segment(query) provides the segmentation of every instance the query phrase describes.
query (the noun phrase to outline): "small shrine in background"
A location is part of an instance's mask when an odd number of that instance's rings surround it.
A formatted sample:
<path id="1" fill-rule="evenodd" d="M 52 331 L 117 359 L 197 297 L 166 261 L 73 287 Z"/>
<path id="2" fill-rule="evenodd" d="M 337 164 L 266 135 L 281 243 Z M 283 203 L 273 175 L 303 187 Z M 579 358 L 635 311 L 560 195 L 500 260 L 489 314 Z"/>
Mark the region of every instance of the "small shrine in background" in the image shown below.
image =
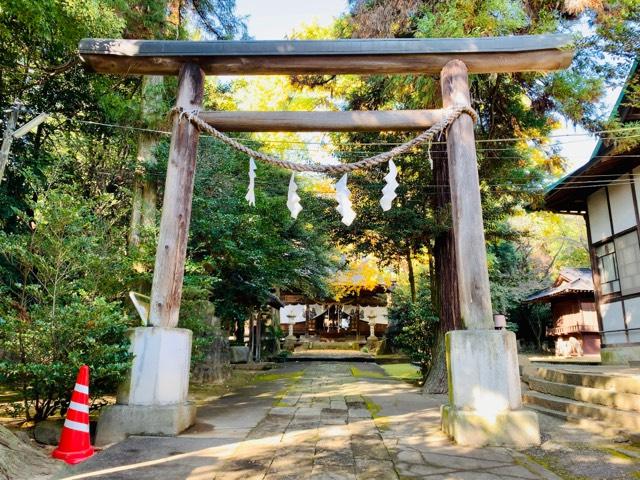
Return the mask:
<path id="1" fill-rule="evenodd" d="M 386 286 L 380 285 L 373 289 L 362 292 L 358 295 L 344 297 L 340 299 L 332 298 L 314 299 L 292 293 L 281 294 L 280 300 L 286 305 L 280 308 L 280 320 L 283 330 L 298 337 L 303 336 L 320 339 L 355 340 L 369 336 L 374 336 L 381 338 L 385 333 L 388 326 L 387 291 Z"/>
<path id="2" fill-rule="evenodd" d="M 393 274 L 378 267 L 376 260 L 371 257 L 367 257 L 361 260 L 351 262 L 348 268 L 338 272 L 330 282 L 332 294 L 323 298 L 312 298 L 293 292 L 281 292 L 280 299 L 284 306 L 279 309 L 279 319 L 284 331 L 293 336 L 319 340 L 357 341 L 383 337 L 388 327 L 388 306 L 389 292 L 393 285 Z"/>
<path id="3" fill-rule="evenodd" d="M 555 340 L 555 354 L 562 357 L 592 355 L 599 355 L 601 338 L 595 306 L 594 289 L 591 270 L 586 268 L 563 268 L 552 286 L 528 297 L 526 302 L 539 302 L 550 303 L 554 326 L 546 329 L 547 336 Z"/>

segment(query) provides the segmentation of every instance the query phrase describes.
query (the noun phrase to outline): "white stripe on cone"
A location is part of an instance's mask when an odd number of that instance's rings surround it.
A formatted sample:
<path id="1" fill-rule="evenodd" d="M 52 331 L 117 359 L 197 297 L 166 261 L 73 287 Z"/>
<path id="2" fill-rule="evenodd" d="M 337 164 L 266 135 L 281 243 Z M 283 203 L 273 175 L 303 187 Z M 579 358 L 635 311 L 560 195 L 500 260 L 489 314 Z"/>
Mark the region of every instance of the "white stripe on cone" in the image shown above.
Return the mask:
<path id="1" fill-rule="evenodd" d="M 76 383 L 74 389 L 76 391 L 83 394 L 89 394 L 89 388 L 88 386 Z"/>
<path id="2" fill-rule="evenodd" d="M 89 431 L 89 425 L 84 423 L 77 422 L 67 419 L 66 419 L 64 423 L 64 427 L 67 428 L 78 431 L 88 433 Z"/>
<path id="3" fill-rule="evenodd" d="M 89 406 L 87 405 L 71 401 L 69 405 L 69 409 L 77 411 L 83 413 L 89 413 Z"/>

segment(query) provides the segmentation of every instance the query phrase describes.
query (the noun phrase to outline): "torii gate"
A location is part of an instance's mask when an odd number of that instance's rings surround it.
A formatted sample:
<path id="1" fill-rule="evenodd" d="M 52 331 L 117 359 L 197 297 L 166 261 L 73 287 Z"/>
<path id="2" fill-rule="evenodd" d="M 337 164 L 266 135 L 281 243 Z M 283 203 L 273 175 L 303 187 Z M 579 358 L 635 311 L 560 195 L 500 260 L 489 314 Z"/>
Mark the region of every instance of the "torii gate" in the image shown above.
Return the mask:
<path id="1" fill-rule="evenodd" d="M 205 75 L 325 74 L 440 74 L 444 108 L 470 104 L 468 73 L 499 73 L 529 71 L 552 71 L 568 67 L 573 59 L 572 38 L 563 34 L 482 38 L 345 40 L 325 41 L 222 41 L 206 42 L 85 39 L 78 44 L 81 58 L 95 72 L 130 75 L 179 75 L 176 106 L 188 112 L 201 109 Z M 537 445 L 540 440 L 536 413 L 522 410 L 515 334 L 494 329 L 490 296 L 473 123 L 469 115 L 461 115 L 447 129 L 447 144 L 458 291 L 463 329 L 446 334 L 449 402 L 442 410 L 442 427 L 457 443 L 469 445 Z M 191 339 L 191 331 L 177 328 L 190 218 L 199 129 L 174 115 L 162 213 L 151 296 L 150 327 L 135 328 L 131 346 L 135 355 L 130 381 L 119 394 L 118 404 L 103 413 L 98 430 L 98 442 L 107 443 L 134 433 L 177 434 L 194 422 L 195 410 L 187 401 Z M 201 112 L 198 117 L 221 131 L 348 131 L 425 130 L 443 117 L 443 109 L 382 112 Z"/>

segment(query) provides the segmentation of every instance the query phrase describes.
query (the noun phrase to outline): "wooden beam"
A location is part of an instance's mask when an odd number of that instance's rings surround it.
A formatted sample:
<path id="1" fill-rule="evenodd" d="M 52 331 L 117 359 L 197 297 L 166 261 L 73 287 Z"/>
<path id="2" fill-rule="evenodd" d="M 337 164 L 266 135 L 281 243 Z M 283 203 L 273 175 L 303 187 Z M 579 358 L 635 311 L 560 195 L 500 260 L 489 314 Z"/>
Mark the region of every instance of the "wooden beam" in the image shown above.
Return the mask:
<path id="1" fill-rule="evenodd" d="M 396 111 L 357 111 L 315 112 L 283 111 L 272 112 L 264 111 L 250 112 L 220 111 L 206 111 L 198 114 L 204 121 L 221 131 L 247 132 L 293 132 L 356 131 L 401 131 L 424 130 L 441 120 L 443 115 L 443 110 L 400 110 Z"/>
<path id="2" fill-rule="evenodd" d="M 178 322 L 191 211 L 199 131 L 189 121 L 181 120 L 178 115 L 174 116 L 162 211 L 151 295 L 150 325 L 154 326 L 169 327 L 176 327 Z M 202 103 L 204 88 L 204 74 L 197 64 L 186 63 L 182 66 L 179 77 L 176 105 L 188 111 L 200 108 Z"/>
<path id="3" fill-rule="evenodd" d="M 493 321 L 481 202 L 473 120 L 467 115 L 461 115 L 450 126 L 447 131 L 447 145 L 453 230 L 455 249 L 458 292 L 461 319 L 465 329 L 494 329 Z M 470 105 L 470 96 L 467 69 L 464 63 L 459 60 L 453 60 L 446 65 L 441 74 L 441 85 L 444 108 L 456 105 Z"/>
<path id="4" fill-rule="evenodd" d="M 211 42 L 99 39 L 83 39 L 79 45 L 80 58 L 94 71 L 102 73 L 160 75 L 177 75 L 183 63 L 196 63 L 208 75 L 316 74 L 437 74 L 450 60 L 459 59 L 466 63 L 469 73 L 483 73 L 529 71 L 551 71 L 568 67 L 573 59 L 572 37 L 567 35 L 533 35 L 500 37 L 439 39 L 307 40 L 259 41 L 215 41 Z"/>

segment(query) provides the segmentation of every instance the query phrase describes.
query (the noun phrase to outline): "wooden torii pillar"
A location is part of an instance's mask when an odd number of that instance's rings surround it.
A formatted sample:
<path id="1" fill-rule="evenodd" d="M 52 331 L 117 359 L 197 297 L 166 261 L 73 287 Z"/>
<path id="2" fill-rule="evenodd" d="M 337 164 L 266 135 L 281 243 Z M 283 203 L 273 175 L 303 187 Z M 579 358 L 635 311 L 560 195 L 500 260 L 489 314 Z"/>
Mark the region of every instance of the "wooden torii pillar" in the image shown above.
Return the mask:
<path id="1" fill-rule="evenodd" d="M 78 48 L 82 59 L 96 73 L 179 76 L 177 106 L 188 112 L 201 109 L 205 75 L 326 74 L 441 74 L 443 106 L 471 105 L 467 73 L 500 73 L 530 71 L 551 71 L 568 67 L 573 57 L 572 38 L 564 35 L 543 35 L 483 38 L 308 41 L 234 41 L 196 42 L 82 39 Z M 442 407 L 443 429 L 459 443 L 470 445 L 496 444 L 525 445 L 540 443 L 536 414 L 522 410 L 515 338 L 512 332 L 495 332 L 493 326 L 473 123 L 467 115 L 460 116 L 448 129 L 447 140 L 458 291 L 462 325 L 467 329 L 447 333 L 447 358 L 449 381 L 449 404 Z M 134 392 L 122 397 L 128 408 L 173 406 L 172 414 L 180 416 L 179 406 L 186 402 L 190 337 L 173 342 L 177 329 L 189 227 L 199 131 L 176 115 L 173 120 L 172 136 L 152 289 L 150 322 L 153 327 L 141 333 L 145 340 L 134 340 L 134 352 L 156 351 L 157 355 L 134 361 L 132 376 L 154 377 L 149 384 L 160 394 L 139 403 Z M 381 112 L 200 112 L 200 117 L 221 131 L 344 131 L 424 130 L 442 118 L 443 110 Z M 112 415 L 104 429 L 115 432 L 126 415 L 131 419 L 130 411 Z M 175 434 L 194 418 L 159 427 L 157 433 Z M 151 432 L 147 425 L 120 425 L 126 433 Z M 167 395 L 167 384 L 179 384 L 180 395 Z M 162 340 L 154 343 L 151 331 L 161 332 Z M 165 357 L 179 364 L 179 373 Z"/>

